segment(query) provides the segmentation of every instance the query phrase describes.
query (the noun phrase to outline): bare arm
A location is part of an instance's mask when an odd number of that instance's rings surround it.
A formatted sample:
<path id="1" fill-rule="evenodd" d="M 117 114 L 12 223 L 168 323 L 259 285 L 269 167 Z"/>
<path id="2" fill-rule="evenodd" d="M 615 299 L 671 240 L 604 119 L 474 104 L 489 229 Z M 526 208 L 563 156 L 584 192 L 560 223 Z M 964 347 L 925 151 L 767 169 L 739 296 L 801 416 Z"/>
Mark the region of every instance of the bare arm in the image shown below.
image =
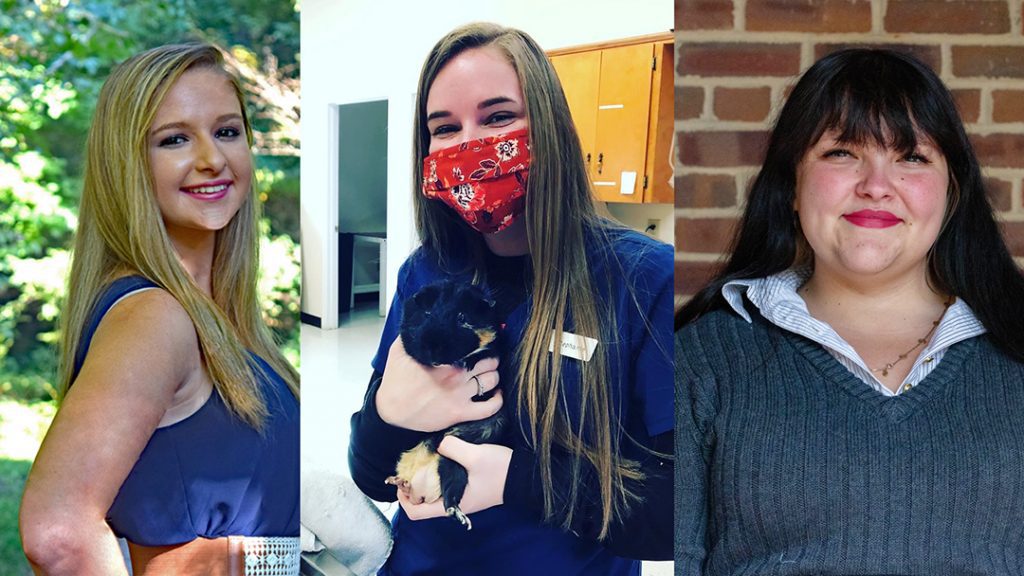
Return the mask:
<path id="1" fill-rule="evenodd" d="M 105 516 L 123 482 L 164 415 L 173 406 L 177 389 L 202 369 L 195 330 L 187 314 L 173 297 L 160 290 L 149 290 L 131 296 L 110 310 L 98 327 L 81 370 L 48 431 L 26 483 L 19 519 L 25 553 L 36 572 L 43 574 L 126 574 L 124 561 Z"/>

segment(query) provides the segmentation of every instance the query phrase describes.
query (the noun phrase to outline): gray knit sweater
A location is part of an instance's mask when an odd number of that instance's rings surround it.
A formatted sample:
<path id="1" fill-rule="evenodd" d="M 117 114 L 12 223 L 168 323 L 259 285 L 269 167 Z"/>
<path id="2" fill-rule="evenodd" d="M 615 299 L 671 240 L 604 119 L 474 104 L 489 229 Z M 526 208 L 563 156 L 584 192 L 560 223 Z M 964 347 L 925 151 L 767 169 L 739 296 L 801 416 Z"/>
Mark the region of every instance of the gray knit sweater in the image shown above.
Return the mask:
<path id="1" fill-rule="evenodd" d="M 858 380 L 817 344 L 774 326 L 755 313 L 752 325 L 730 311 L 718 310 L 683 328 L 676 337 L 676 575 L 819 574 L 1024 575 L 1024 365 L 1005 356 L 983 335 L 952 346 L 934 372 L 909 392 L 888 399 Z"/>

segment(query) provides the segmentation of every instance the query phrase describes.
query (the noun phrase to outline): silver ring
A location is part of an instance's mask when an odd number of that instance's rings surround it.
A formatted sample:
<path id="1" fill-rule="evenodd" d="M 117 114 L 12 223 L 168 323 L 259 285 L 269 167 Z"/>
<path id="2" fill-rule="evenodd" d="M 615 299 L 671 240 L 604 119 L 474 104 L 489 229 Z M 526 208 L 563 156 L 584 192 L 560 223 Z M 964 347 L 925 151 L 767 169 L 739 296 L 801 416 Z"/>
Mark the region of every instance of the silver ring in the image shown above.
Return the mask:
<path id="1" fill-rule="evenodd" d="M 479 380 L 477 375 L 475 375 L 471 378 L 476 382 L 477 388 L 477 392 L 476 396 L 478 397 L 483 395 L 482 385 L 481 384 Z"/>

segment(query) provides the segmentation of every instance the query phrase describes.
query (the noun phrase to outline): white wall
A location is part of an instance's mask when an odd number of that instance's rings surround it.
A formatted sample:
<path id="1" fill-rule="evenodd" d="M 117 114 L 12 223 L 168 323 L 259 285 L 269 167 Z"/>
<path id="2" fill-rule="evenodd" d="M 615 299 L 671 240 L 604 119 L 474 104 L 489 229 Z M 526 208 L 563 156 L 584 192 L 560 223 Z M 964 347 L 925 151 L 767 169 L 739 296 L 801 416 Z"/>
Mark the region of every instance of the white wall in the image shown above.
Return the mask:
<path id="1" fill-rule="evenodd" d="M 303 0 L 301 9 L 302 101 L 301 223 L 303 260 L 302 312 L 321 318 L 326 329 L 337 322 L 324 314 L 337 312 L 325 298 L 332 280 L 325 277 L 332 259 L 336 260 L 336 204 L 329 198 L 331 153 L 329 105 L 385 98 L 389 99 L 387 300 L 391 300 L 398 268 L 415 246 L 411 198 L 412 119 L 417 76 L 428 51 L 447 31 L 466 22 L 486 20 L 525 30 L 545 49 L 550 49 L 667 31 L 673 27 L 673 4 L 667 0 L 519 0 L 515 1 L 439 0 L 428 2 L 389 2 L 385 0 Z"/>

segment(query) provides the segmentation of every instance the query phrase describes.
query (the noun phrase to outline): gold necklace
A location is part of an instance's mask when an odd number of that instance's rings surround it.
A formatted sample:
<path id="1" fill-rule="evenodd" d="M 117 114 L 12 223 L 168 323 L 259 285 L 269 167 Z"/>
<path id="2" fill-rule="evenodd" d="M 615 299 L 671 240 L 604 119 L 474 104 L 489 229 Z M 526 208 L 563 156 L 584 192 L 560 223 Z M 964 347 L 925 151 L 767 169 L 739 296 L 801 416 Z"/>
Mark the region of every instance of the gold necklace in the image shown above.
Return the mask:
<path id="1" fill-rule="evenodd" d="M 949 296 L 944 303 L 944 309 L 937 319 L 933 321 L 932 325 L 924 337 L 918 339 L 914 346 L 898 356 L 894 361 L 888 363 L 884 366 L 880 368 L 870 369 L 874 373 L 880 372 L 884 378 L 888 375 L 888 371 L 911 354 L 915 350 L 923 345 L 926 345 L 929 340 L 940 323 L 942 318 L 955 299 L 953 296 Z"/>

